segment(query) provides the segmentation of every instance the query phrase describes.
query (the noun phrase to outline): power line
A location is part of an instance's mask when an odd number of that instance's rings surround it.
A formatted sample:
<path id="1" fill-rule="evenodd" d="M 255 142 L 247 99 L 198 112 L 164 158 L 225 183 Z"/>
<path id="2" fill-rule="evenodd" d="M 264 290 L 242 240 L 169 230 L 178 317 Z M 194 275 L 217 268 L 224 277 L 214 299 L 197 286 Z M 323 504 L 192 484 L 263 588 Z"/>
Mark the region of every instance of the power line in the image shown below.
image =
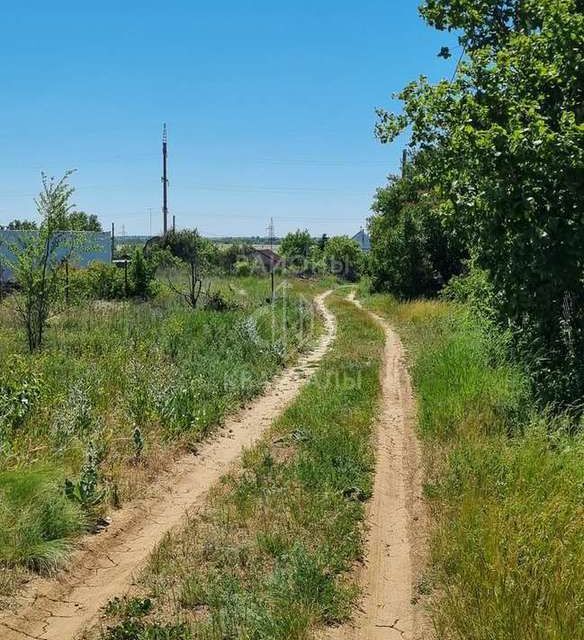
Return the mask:
<path id="1" fill-rule="evenodd" d="M 231 192 L 235 193 L 240 192 L 260 192 L 290 194 L 315 193 L 355 194 L 362 194 L 362 191 L 341 189 L 333 187 L 275 186 L 251 185 L 235 185 L 190 184 L 181 187 L 181 191 L 197 190 L 224 192 Z M 79 185 L 75 187 L 76 192 L 84 191 L 101 191 L 128 190 L 128 185 L 107 185 Z M 0 198 L 35 198 L 39 193 L 22 193 L 8 192 L 4 194 L 0 193 Z"/>

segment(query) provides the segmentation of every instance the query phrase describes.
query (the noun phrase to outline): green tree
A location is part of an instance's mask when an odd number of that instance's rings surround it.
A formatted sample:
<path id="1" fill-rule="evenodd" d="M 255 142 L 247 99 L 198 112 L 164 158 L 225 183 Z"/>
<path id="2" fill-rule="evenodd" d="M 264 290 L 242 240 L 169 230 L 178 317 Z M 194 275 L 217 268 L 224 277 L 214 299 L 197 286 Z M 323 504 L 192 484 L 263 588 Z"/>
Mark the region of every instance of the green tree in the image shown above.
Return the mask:
<path id="1" fill-rule="evenodd" d="M 488 273 L 494 286 L 498 317 L 513 329 L 516 347 L 531 360 L 534 378 L 546 398 L 568 403 L 584 398 L 584 175 L 584 14 L 581 0 L 426 0 L 421 13 L 435 28 L 458 31 L 465 55 L 453 80 L 431 85 L 424 77 L 411 84 L 400 94 L 405 108 L 399 115 L 380 111 L 377 132 L 382 141 L 391 141 L 406 128 L 412 128 L 412 147 L 428 152 L 427 178 L 435 182 L 445 203 L 442 210 L 457 236 L 469 246 L 479 268 Z"/>
<path id="2" fill-rule="evenodd" d="M 329 239 L 326 244 L 324 251 L 324 259 L 328 269 L 332 273 L 340 277 L 350 281 L 354 281 L 358 279 L 363 263 L 363 253 L 358 243 L 347 236 L 336 236 Z"/>
<path id="3" fill-rule="evenodd" d="M 9 230 L 34 230 L 38 229 L 38 224 L 34 221 L 16 219 L 10 222 L 9 222 L 6 228 Z"/>
<path id="4" fill-rule="evenodd" d="M 216 266 L 222 271 L 226 273 L 234 272 L 236 264 L 240 262 L 248 260 L 254 250 L 252 245 L 244 243 L 240 244 L 234 243 L 219 248 L 216 253 Z"/>
<path id="5" fill-rule="evenodd" d="M 72 207 L 70 202 L 74 189 L 68 182 L 71 171 L 59 180 L 42 175 L 42 190 L 35 202 L 41 221 L 38 231 L 33 230 L 23 235 L 14 243 L 9 246 L 11 256 L 9 259 L 19 290 L 16 302 L 20 318 L 26 333 L 29 350 L 34 351 L 41 347 L 51 308 L 56 299 L 59 272 L 66 260 L 70 259 L 75 247 L 72 238 L 63 233 L 59 228 L 58 221 L 69 213 Z"/>
<path id="6" fill-rule="evenodd" d="M 196 309 L 201 292 L 204 277 L 213 261 L 216 249 L 211 242 L 200 235 L 197 230 L 190 230 L 172 231 L 166 234 L 162 240 L 161 246 L 169 251 L 186 268 L 188 288 L 186 292 L 180 285 L 169 279 L 169 286 L 186 301 L 189 306 Z"/>
<path id="7" fill-rule="evenodd" d="M 452 276 L 461 273 L 462 262 L 466 255 L 465 249 L 445 227 L 440 214 L 441 202 L 434 188 L 430 185 L 425 184 L 419 168 L 421 158 L 416 158 L 408 165 L 404 177 L 391 177 L 388 186 L 378 190 L 372 208 L 374 214 L 369 221 L 369 230 L 371 238 L 370 268 L 373 285 L 376 290 L 387 290 L 398 296 L 410 299 L 415 297 L 435 295 Z"/>
<path id="8" fill-rule="evenodd" d="M 55 221 L 55 228 L 59 230 L 98 232 L 103 231 L 102 226 L 98 218 L 95 214 L 88 214 L 82 211 L 78 211 L 71 207 L 70 211 L 60 213 L 58 217 Z M 34 221 L 15 219 L 5 227 L 9 230 L 33 230 L 38 229 L 38 224 Z"/>
<path id="9" fill-rule="evenodd" d="M 311 248 L 315 244 L 308 230 L 303 230 L 298 229 L 297 231 L 288 233 L 282 240 L 280 247 L 280 253 L 290 260 L 305 259 L 309 257 Z"/>
<path id="10" fill-rule="evenodd" d="M 96 214 L 88 214 L 82 211 L 72 210 L 62 223 L 64 229 L 75 231 L 98 232 L 103 231 L 102 226 Z"/>

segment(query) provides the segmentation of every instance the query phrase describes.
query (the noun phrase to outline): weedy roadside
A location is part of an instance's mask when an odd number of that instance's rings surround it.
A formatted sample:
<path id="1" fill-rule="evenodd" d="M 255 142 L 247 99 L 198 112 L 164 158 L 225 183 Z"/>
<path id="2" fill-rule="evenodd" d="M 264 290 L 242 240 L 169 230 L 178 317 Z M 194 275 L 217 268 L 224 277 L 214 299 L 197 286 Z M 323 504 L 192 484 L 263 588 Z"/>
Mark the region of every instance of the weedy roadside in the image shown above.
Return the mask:
<path id="1" fill-rule="evenodd" d="M 51 321 L 44 350 L 28 355 L 21 346 L 7 300 L 0 308 L 0 482 L 0 605 L 9 604 L 14 591 L 27 579 L 27 571 L 50 573 L 64 565 L 76 535 L 93 527 L 108 510 L 127 500 L 142 496 L 150 481 L 169 467 L 175 457 L 186 450 L 195 450 L 198 442 L 216 429 L 226 414 L 250 401 L 282 367 L 294 361 L 299 351 L 306 349 L 319 328 L 310 307 L 314 286 L 299 296 L 292 285 L 281 291 L 275 305 L 265 303 L 266 279 L 236 279 L 237 292 L 229 280 L 215 284 L 234 299 L 227 311 L 202 309 L 192 312 L 163 294 L 148 302 L 132 301 L 105 304 L 87 301 L 66 309 Z"/>
<path id="2" fill-rule="evenodd" d="M 285 640 L 308 638 L 317 626 L 344 621 L 351 613 L 357 593 L 349 570 L 362 555 L 364 502 L 371 494 L 373 469 L 372 427 L 380 390 L 379 375 L 384 337 L 378 326 L 352 304 L 334 297 L 329 303 L 339 322 L 336 341 L 319 369 L 261 443 L 244 454 L 240 469 L 227 476 L 209 497 L 207 508 L 182 530 L 167 537 L 152 558 L 135 591 L 126 601 L 148 598 L 153 607 L 145 614 L 135 615 L 133 605 L 117 609 L 116 614 L 103 622 L 102 637 L 111 640 L 122 638 L 280 638 Z"/>
<path id="3" fill-rule="evenodd" d="M 564 640 L 584 636 L 584 499 L 584 440 L 569 419 L 536 410 L 527 379 L 520 367 L 509 358 L 503 334 L 464 307 L 440 301 L 417 301 L 400 304 L 388 295 L 364 296 L 365 305 L 386 316 L 398 330 L 408 350 L 413 384 L 418 400 L 419 430 L 424 444 L 426 465 L 426 491 L 433 521 L 432 558 L 423 589 L 432 591 L 432 612 L 437 638 Z"/>

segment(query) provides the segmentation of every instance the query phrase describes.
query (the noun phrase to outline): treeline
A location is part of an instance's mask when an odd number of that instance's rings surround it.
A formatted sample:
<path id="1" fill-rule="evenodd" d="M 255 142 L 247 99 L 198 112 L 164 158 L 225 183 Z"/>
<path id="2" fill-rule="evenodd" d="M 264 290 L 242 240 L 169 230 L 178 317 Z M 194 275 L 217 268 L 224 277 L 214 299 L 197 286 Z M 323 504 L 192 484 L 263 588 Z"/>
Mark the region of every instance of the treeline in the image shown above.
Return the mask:
<path id="1" fill-rule="evenodd" d="M 357 241 L 344 235 L 329 237 L 324 233 L 317 241 L 312 237 L 308 230 L 298 230 L 289 233 L 283 238 L 278 250 L 284 259 L 283 264 L 286 272 L 301 276 L 323 276 L 332 275 L 339 279 L 354 282 L 366 271 L 366 257 Z"/>
<path id="2" fill-rule="evenodd" d="M 541 399 L 559 406 L 580 409 L 584 395 L 584 59 L 584 2 L 580 0 L 494 0 L 478 3 L 471 0 L 426 0 L 420 11 L 426 23 L 440 30 L 457 31 L 463 54 L 452 79 L 432 84 L 422 77 L 402 90 L 403 112 L 397 114 L 379 110 L 376 132 L 381 142 L 391 142 L 406 129 L 412 132 L 410 155 L 403 177 L 395 177 L 376 194 L 370 226 L 372 248 L 370 268 L 375 289 L 390 291 L 405 299 L 440 294 L 473 303 L 480 312 L 510 331 L 512 351 L 526 363 Z M 439 54 L 446 59 L 452 56 L 446 46 Z"/>

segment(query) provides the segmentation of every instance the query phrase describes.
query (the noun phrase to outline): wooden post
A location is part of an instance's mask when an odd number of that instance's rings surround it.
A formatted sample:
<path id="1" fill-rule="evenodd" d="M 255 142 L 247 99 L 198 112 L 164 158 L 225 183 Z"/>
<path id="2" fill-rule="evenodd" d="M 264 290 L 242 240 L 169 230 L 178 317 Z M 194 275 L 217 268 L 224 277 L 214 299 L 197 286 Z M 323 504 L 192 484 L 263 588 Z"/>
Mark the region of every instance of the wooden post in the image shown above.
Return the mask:
<path id="1" fill-rule="evenodd" d="M 69 304 L 69 261 L 67 258 L 65 261 L 65 275 L 66 279 L 65 284 L 65 300 L 67 307 Z"/>

